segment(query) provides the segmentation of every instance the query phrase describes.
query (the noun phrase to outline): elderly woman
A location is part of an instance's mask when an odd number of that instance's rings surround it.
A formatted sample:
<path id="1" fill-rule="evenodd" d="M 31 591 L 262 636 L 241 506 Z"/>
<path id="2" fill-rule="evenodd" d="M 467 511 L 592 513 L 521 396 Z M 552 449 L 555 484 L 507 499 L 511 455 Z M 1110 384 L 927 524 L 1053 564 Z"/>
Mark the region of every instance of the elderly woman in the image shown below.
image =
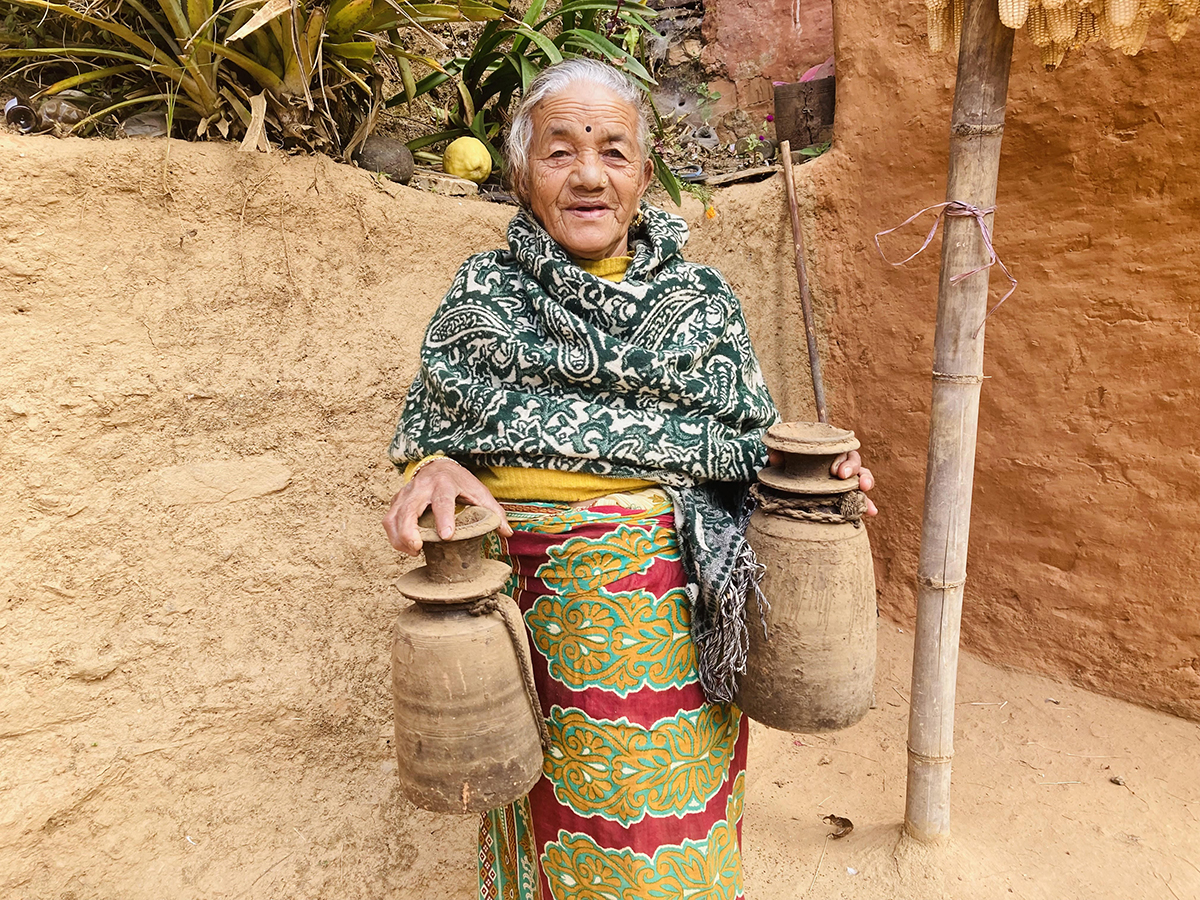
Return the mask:
<path id="1" fill-rule="evenodd" d="M 766 461 L 762 432 L 777 419 L 734 294 L 716 270 L 682 260 L 688 229 L 682 220 L 640 202 L 652 178 L 644 94 L 618 71 L 602 63 L 573 59 L 547 69 L 531 84 L 514 118 L 508 149 L 511 185 L 524 206 L 508 226 L 508 249 L 474 255 L 463 265 L 427 330 L 421 361 L 389 453 L 407 478 L 383 522 L 393 547 L 414 555 L 422 549 L 416 519 L 431 507 L 440 535 L 451 536 L 455 503 L 477 504 L 496 511 L 502 523 L 495 553 L 513 564 L 512 590 L 530 633 L 536 684 L 551 736 L 541 780 L 525 800 L 484 815 L 478 839 L 480 898 L 733 898 L 741 896 L 740 825 L 748 729 L 732 699 L 745 638 L 744 605 L 755 567 L 744 538 L 747 485 Z M 834 466 L 843 478 L 861 471 L 856 453 Z"/>

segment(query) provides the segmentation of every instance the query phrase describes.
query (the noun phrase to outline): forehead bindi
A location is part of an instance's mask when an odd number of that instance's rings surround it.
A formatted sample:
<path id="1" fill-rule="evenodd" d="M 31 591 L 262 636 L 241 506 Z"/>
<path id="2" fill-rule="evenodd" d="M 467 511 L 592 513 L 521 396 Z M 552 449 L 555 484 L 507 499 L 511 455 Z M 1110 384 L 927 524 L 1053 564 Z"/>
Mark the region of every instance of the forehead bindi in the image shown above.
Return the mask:
<path id="1" fill-rule="evenodd" d="M 592 144 L 631 144 L 637 125 L 637 112 L 627 103 L 605 89 L 588 85 L 572 85 L 562 92 L 539 103 L 534 112 L 533 120 L 535 139 L 540 143 L 557 139 L 580 141 Z"/>

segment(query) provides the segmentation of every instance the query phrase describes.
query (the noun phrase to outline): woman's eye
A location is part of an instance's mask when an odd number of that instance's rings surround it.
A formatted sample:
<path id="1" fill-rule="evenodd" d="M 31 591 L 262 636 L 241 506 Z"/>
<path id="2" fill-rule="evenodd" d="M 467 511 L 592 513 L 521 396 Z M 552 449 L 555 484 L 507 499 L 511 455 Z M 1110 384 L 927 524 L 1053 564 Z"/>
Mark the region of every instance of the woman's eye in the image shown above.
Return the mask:
<path id="1" fill-rule="evenodd" d="M 570 154 L 565 150 L 560 149 L 552 151 L 549 155 L 549 159 L 566 159 Z"/>
<path id="2" fill-rule="evenodd" d="M 626 158 L 623 152 L 615 148 L 607 149 L 604 154 L 605 158 L 620 161 L 624 161 Z"/>

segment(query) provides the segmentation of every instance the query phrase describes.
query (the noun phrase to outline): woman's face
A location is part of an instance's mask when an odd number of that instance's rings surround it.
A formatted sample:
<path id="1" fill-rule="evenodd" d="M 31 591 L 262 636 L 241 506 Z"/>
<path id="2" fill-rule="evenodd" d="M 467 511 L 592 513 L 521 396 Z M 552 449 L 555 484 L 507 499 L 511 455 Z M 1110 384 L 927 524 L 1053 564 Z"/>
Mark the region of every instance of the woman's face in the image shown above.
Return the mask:
<path id="1" fill-rule="evenodd" d="M 628 229 L 651 178 L 652 164 L 636 141 L 638 118 L 636 110 L 605 88 L 585 82 L 572 84 L 560 93 L 541 101 L 533 111 L 529 179 L 531 210 L 547 232 L 575 258 L 594 260 L 625 254 Z"/>

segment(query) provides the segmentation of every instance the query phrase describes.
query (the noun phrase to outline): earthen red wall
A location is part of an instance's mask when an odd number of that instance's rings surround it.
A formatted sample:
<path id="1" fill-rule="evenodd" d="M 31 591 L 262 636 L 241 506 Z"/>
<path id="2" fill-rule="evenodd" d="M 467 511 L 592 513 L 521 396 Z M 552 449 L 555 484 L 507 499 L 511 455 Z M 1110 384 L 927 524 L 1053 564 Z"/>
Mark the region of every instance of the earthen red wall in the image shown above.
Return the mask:
<path id="1" fill-rule="evenodd" d="M 833 53 L 832 0 L 706 0 L 703 33 L 706 43 L 702 58 L 707 68 L 725 77 L 714 77 L 709 85 L 722 95 L 721 110 L 740 109 L 754 116 L 766 115 L 772 108 L 772 81 L 795 81 L 809 68 L 825 61 Z"/>
<path id="2" fill-rule="evenodd" d="M 1200 261 L 1200 36 L 1194 31 L 1174 47 L 1158 24 L 1143 55 L 1130 60 L 1095 44 L 1073 55 L 1058 73 L 1045 73 L 1024 35 L 1017 37 L 995 224 L 997 248 L 1021 283 L 1017 292 L 988 324 L 969 568 L 963 623 L 965 645 L 998 662 L 1059 674 L 1088 687 L 1200 718 L 1200 412 L 1195 371 L 1200 352 Z M 884 612 L 902 622 L 912 618 L 925 462 L 939 241 L 905 269 L 891 269 L 876 256 L 873 234 L 944 198 L 949 112 L 955 75 L 952 57 L 930 55 L 925 42 L 925 12 L 919 1 L 883 0 L 870 4 L 835 0 L 838 100 L 835 149 L 809 167 L 817 182 L 816 275 L 829 346 L 832 415 L 861 434 L 879 478 L 880 516 L 872 531 Z M 894 254 L 915 249 L 925 229 L 915 229 L 891 245 Z M 993 275 L 993 302 L 1004 279 Z"/>

